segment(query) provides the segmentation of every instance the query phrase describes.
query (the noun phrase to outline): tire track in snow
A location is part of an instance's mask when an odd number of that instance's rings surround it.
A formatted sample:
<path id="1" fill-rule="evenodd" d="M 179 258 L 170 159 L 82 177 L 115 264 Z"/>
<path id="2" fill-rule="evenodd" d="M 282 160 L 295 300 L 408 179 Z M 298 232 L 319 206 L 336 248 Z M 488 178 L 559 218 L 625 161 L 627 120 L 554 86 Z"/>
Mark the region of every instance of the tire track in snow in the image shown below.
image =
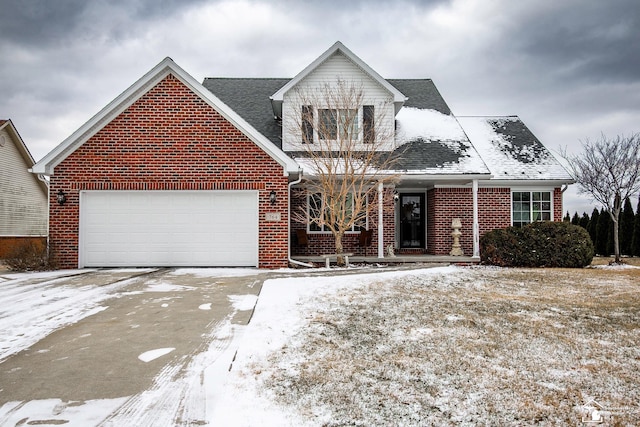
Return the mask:
<path id="1" fill-rule="evenodd" d="M 219 358 L 231 344 L 233 336 L 233 326 L 231 321 L 236 312 L 232 312 L 221 321 L 213 322 L 207 326 L 208 333 L 199 347 L 190 353 L 181 357 L 178 361 L 166 365 L 155 378 L 152 387 L 130 398 L 116 411 L 109 416 L 100 426 L 105 427 L 117 427 L 125 425 L 134 425 L 138 427 L 147 427 L 189 425 L 206 425 L 206 393 L 203 375 L 204 370 Z"/>

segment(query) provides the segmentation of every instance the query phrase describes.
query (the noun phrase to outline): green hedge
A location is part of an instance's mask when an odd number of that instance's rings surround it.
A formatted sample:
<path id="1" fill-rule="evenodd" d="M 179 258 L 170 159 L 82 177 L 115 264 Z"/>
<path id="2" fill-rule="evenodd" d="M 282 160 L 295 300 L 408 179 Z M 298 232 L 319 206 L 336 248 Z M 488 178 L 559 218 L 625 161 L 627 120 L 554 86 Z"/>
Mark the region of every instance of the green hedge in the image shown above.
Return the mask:
<path id="1" fill-rule="evenodd" d="M 581 227 L 565 222 L 535 222 L 519 228 L 513 227 L 494 230 L 483 235 L 480 240 L 481 260 L 485 264 L 509 267 L 554 267 L 581 268 L 590 264 L 594 255 L 594 247 L 588 232 Z"/>

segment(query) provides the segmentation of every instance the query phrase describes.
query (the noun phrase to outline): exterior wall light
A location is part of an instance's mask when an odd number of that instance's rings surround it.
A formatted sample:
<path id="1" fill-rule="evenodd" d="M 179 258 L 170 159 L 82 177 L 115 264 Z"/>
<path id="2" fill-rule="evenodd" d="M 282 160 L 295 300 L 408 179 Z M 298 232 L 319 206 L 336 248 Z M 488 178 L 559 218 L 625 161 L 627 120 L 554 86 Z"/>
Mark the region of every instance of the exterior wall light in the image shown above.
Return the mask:
<path id="1" fill-rule="evenodd" d="M 59 190 L 58 191 L 56 197 L 57 203 L 60 205 L 64 205 L 67 199 L 66 195 L 61 189 Z"/>
<path id="2" fill-rule="evenodd" d="M 273 205 L 275 204 L 277 199 L 276 198 L 276 192 L 273 190 L 272 189 L 269 195 L 269 200 L 272 206 Z"/>

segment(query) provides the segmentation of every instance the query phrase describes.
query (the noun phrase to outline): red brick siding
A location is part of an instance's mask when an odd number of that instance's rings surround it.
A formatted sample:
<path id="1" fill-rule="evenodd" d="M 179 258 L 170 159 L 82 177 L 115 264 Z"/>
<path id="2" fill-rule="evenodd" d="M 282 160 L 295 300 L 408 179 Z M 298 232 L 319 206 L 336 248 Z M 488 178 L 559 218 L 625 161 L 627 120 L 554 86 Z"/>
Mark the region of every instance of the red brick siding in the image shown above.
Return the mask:
<path id="1" fill-rule="evenodd" d="M 288 181 L 281 166 L 224 118 L 173 76 L 169 75 L 108 124 L 56 167 L 51 179 L 50 224 L 50 238 L 55 246 L 60 268 L 75 268 L 78 264 L 79 191 L 86 190 L 259 190 L 259 268 L 278 268 L 287 266 L 287 201 Z M 62 206 L 57 204 L 55 198 L 59 188 L 67 194 L 67 203 Z M 264 214 L 268 212 L 280 212 L 280 222 L 266 222 Z M 273 189 L 277 194 L 277 203 L 273 207 L 269 201 L 269 194 Z"/>
<path id="2" fill-rule="evenodd" d="M 427 253 L 435 255 L 448 255 L 451 250 L 452 241 L 451 234 L 451 223 L 454 218 L 460 218 L 462 223 L 462 236 L 460 240 L 465 255 L 473 255 L 473 194 L 471 188 L 438 188 L 429 190 L 426 197 L 427 233 Z M 478 188 L 478 218 L 480 235 L 495 229 L 511 226 L 511 188 Z M 335 249 L 333 236 L 328 233 L 310 233 L 308 246 L 297 245 L 295 237 L 292 238 L 292 255 L 318 255 L 324 253 L 332 253 Z M 385 233 L 384 242 L 385 254 L 387 245 L 395 243 L 395 214 L 391 194 L 391 190 L 387 190 L 385 197 L 384 222 Z M 364 250 L 358 247 L 358 234 L 346 234 L 343 242 L 345 251 L 364 256 Z M 369 227 L 374 230 L 372 247 L 366 252 L 370 255 L 377 255 L 377 210 L 369 217 Z M 557 187 L 554 191 L 554 221 L 562 221 L 562 192 Z M 295 196 L 296 192 L 303 194 L 304 190 L 293 190 L 292 209 L 299 209 L 306 206 L 306 199 L 302 196 Z M 306 229 L 306 224 L 294 223 L 292 227 L 294 235 L 296 229 Z"/>
<path id="3" fill-rule="evenodd" d="M 438 188 L 427 191 L 427 253 L 437 255 L 448 255 L 453 241 L 451 237 L 451 223 L 453 218 L 460 218 L 462 225 L 460 242 L 465 255 L 472 255 L 473 245 L 472 229 L 473 223 L 473 205 L 472 190 L 467 188 Z"/>
<path id="4" fill-rule="evenodd" d="M 508 188 L 478 188 L 478 213 L 479 231 L 481 236 L 487 232 L 495 229 L 507 227 L 511 225 L 511 190 Z"/>
<path id="5" fill-rule="evenodd" d="M 465 255 L 473 255 L 473 239 L 472 235 L 473 219 L 473 202 L 472 189 L 462 188 L 439 188 L 430 190 L 427 194 L 427 254 L 445 255 L 450 252 L 452 243 L 451 232 L 451 222 L 453 218 L 460 218 L 462 222 L 462 236 L 460 240 Z M 494 229 L 507 227 L 511 225 L 511 188 L 478 188 L 478 219 L 480 236 Z M 554 204 L 554 221 L 562 221 L 562 193 L 559 187 L 553 190 Z"/>
<path id="6" fill-rule="evenodd" d="M 563 194 L 561 188 L 555 188 L 553 194 L 553 201 L 554 205 L 553 220 L 556 221 L 562 221 L 563 211 Z"/>
<path id="7" fill-rule="evenodd" d="M 310 256 L 333 253 L 335 252 L 335 239 L 330 232 L 308 232 L 308 246 L 299 245 L 295 236 L 298 229 L 307 230 L 307 225 L 303 223 L 292 222 L 292 255 Z M 343 247 L 345 252 L 353 253 L 358 256 L 377 256 L 378 240 L 378 207 L 373 207 L 368 219 L 368 228 L 373 230 L 371 246 L 367 248 L 359 247 L 359 232 L 348 232 L 343 238 Z M 383 219 L 384 235 L 383 240 L 385 249 L 390 244 L 394 244 L 395 228 L 393 193 L 393 189 L 385 189 L 383 200 Z M 292 189 L 292 212 L 300 211 L 304 212 L 306 208 L 306 192 L 302 189 Z M 371 201 L 371 206 L 377 205 L 377 193 L 371 197 L 376 199 Z"/>

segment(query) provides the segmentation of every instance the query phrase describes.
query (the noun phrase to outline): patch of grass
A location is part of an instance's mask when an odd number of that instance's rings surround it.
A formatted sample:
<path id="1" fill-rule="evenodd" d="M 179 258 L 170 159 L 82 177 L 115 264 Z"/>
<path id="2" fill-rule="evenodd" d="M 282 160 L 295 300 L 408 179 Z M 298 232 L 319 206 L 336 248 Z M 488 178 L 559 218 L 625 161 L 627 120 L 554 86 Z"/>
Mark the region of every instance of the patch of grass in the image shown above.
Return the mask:
<path id="1" fill-rule="evenodd" d="M 267 366 L 254 367 L 263 375 L 265 387 L 282 403 L 293 406 L 322 426 L 373 425 L 573 425 L 580 420 L 581 405 L 593 398 L 606 407 L 617 408 L 611 420 L 613 425 L 640 425 L 640 349 L 640 269 L 524 269 L 468 268 L 451 275 L 417 275 L 317 298 L 309 304 L 315 308 L 306 327 L 285 347 L 271 357 Z"/>

